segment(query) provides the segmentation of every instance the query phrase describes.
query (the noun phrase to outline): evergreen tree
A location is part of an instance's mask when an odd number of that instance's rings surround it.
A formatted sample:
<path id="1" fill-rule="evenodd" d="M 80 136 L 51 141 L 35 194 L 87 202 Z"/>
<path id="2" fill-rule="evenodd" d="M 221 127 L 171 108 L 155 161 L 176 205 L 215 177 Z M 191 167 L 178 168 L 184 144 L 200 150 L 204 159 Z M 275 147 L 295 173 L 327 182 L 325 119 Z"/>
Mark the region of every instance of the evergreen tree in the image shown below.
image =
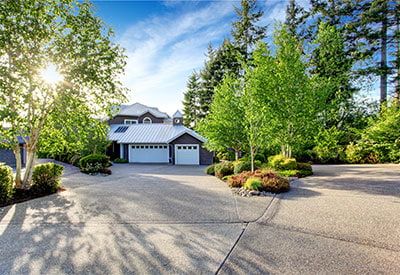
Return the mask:
<path id="1" fill-rule="evenodd" d="M 305 36 L 304 29 L 303 31 L 304 24 L 308 16 L 308 14 L 303 7 L 302 7 L 296 3 L 296 0 L 290 0 L 287 6 L 286 10 L 286 14 L 285 25 L 287 25 L 288 30 L 290 34 L 294 36 L 298 39 L 300 40 Z"/>
<path id="2" fill-rule="evenodd" d="M 199 81 L 199 75 L 194 71 L 190 76 L 187 84 L 187 88 L 185 93 L 184 94 L 183 104 L 184 120 L 184 125 L 190 128 L 192 128 L 196 125 L 198 116 L 197 117 L 198 108 L 198 104 L 199 98 L 198 100 L 200 86 Z"/>
<path id="3" fill-rule="evenodd" d="M 264 12 L 257 7 L 257 0 L 242 0 L 240 7 L 235 7 L 235 11 L 237 15 L 237 21 L 234 21 L 232 31 L 233 43 L 238 50 L 241 55 L 242 59 L 246 62 L 249 58 L 253 49 L 257 42 L 265 38 L 266 34 L 266 26 L 258 26 L 257 24 L 263 16 Z"/>

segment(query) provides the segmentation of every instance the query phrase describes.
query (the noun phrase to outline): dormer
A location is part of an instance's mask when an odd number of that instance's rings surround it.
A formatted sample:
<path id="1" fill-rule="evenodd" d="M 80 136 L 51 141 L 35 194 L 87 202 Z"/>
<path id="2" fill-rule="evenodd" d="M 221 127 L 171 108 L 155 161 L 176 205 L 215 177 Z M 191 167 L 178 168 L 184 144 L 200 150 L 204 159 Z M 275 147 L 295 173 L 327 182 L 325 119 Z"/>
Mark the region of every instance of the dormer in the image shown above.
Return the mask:
<path id="1" fill-rule="evenodd" d="M 174 113 L 173 118 L 173 123 L 174 127 L 176 125 L 183 125 L 183 117 L 182 113 L 178 110 Z"/>

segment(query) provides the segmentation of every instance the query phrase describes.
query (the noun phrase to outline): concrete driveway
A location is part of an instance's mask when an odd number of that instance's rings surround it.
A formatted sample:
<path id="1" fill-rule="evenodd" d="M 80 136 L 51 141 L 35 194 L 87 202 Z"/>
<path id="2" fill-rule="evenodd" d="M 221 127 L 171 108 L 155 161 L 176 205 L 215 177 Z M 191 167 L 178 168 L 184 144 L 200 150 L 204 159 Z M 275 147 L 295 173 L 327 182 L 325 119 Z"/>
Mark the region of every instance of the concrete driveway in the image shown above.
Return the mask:
<path id="1" fill-rule="evenodd" d="M 371 166 L 314 166 L 317 175 L 295 183 L 295 188 L 283 196 L 241 198 L 233 195 L 224 183 L 203 173 L 203 167 L 122 164 L 113 166 L 113 175 L 106 177 L 85 175 L 67 165 L 64 181 L 68 191 L 0 209 L 0 274 L 41 273 L 59 274 L 66 273 L 98 273 L 102 274 L 139 273 L 251 273 L 400 273 L 400 167 L 395 165 Z"/>

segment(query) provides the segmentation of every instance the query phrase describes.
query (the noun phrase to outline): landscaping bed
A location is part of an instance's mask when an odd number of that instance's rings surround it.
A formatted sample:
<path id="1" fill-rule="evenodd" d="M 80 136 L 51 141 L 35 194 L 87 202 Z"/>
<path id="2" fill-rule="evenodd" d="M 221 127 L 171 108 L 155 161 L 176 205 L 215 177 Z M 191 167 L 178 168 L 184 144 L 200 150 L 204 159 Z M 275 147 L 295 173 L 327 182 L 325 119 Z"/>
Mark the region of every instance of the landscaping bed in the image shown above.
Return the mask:
<path id="1" fill-rule="evenodd" d="M 265 196 L 273 193 L 275 194 L 290 191 L 290 181 L 294 178 L 305 177 L 313 174 L 311 163 L 298 163 L 294 158 L 286 158 L 280 155 L 269 157 L 268 163 L 262 164 L 261 162 L 255 161 L 254 166 L 256 170 L 251 173 L 251 163 L 245 159 L 234 161 L 224 161 L 207 167 L 205 172 L 210 175 L 214 175 L 227 183 L 232 189 L 233 193 L 244 197 L 257 196 Z"/>

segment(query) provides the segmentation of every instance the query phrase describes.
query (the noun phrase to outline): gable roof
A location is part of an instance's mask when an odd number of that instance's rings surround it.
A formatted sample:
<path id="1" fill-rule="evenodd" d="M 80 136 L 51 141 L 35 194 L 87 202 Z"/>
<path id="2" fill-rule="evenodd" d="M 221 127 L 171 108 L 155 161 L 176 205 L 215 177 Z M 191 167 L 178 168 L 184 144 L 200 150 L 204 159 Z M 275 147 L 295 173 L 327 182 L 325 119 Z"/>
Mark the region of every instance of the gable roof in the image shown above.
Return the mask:
<path id="1" fill-rule="evenodd" d="M 178 118 L 182 118 L 183 117 L 182 113 L 178 110 L 174 113 L 173 117 L 176 118 L 174 117 Z"/>
<path id="2" fill-rule="evenodd" d="M 169 118 L 169 114 L 159 111 L 158 108 L 152 107 L 147 106 L 139 103 L 135 103 L 131 105 L 122 105 L 121 104 L 119 113 L 116 115 L 136 116 L 140 116 L 148 112 L 149 113 L 158 118 Z"/>
<path id="3" fill-rule="evenodd" d="M 169 143 L 179 137 L 186 133 L 192 136 L 202 142 L 207 141 L 202 136 L 198 134 L 194 131 L 182 125 L 160 124 L 134 124 L 130 125 L 111 125 L 110 127 L 109 136 L 108 134 L 110 140 L 115 141 L 119 143 L 134 143 L 138 144 L 151 143 Z M 128 129 L 124 132 L 115 131 L 122 126 L 128 126 Z"/>

